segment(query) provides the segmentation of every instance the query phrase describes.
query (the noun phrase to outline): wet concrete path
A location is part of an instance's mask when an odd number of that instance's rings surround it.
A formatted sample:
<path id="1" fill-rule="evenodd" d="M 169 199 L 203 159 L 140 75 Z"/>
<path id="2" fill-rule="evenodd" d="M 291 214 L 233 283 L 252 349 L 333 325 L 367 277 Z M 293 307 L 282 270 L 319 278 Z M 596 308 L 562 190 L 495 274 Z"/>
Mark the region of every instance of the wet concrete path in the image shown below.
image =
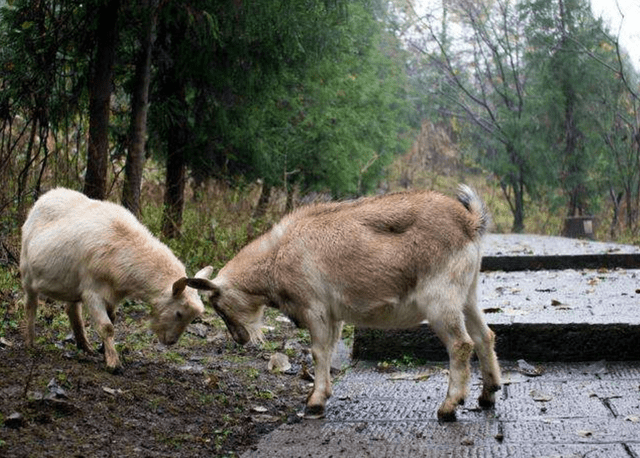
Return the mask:
<path id="1" fill-rule="evenodd" d="M 482 273 L 480 289 L 481 305 L 491 326 L 498 334 L 498 355 L 503 369 L 504 387 L 498 394 L 495 410 L 483 411 L 476 406 L 481 384 L 478 371 L 474 365 L 470 395 L 465 406 L 459 408 L 457 423 L 438 423 L 435 413 L 447 390 L 446 363 L 428 363 L 389 372 L 378 363 L 396 358 L 414 362 L 419 358 L 443 362 L 442 345 L 430 335 L 427 326 L 402 334 L 357 332 L 354 350 L 360 361 L 336 380 L 325 419 L 315 421 L 303 420 L 284 425 L 261 440 L 257 446 L 241 455 L 245 457 L 573 457 L 640 458 L 640 315 L 640 265 L 635 268 L 602 267 L 517 272 L 487 271 Z M 485 250 L 488 256 L 544 256 L 555 253 L 572 257 L 607 253 L 636 254 L 640 251 L 635 247 L 532 236 L 492 236 L 488 238 Z"/>
<path id="2" fill-rule="evenodd" d="M 535 366 L 541 375 L 529 376 L 520 371 L 518 363 L 503 362 L 505 384 L 498 396 L 495 410 L 485 411 L 478 409 L 476 399 L 480 391 L 480 380 L 475 370 L 467 406 L 459 409 L 457 423 L 439 423 L 434 415 L 446 392 L 447 380 L 442 368 L 430 366 L 416 368 L 402 372 L 381 372 L 370 365 L 361 363 L 336 382 L 334 397 L 329 401 L 326 419 L 285 425 L 264 438 L 255 449 L 246 452 L 243 457 L 559 457 L 588 457 L 627 458 L 640 456 L 640 363 L 551 363 Z"/>

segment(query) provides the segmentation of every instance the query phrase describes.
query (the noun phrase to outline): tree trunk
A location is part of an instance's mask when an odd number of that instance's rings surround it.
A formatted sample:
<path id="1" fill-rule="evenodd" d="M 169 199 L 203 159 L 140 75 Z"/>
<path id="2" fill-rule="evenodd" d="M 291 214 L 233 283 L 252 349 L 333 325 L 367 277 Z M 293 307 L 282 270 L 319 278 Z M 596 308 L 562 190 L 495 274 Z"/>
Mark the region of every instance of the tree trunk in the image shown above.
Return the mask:
<path id="1" fill-rule="evenodd" d="M 156 11 L 158 0 L 144 0 L 137 9 L 140 13 L 143 20 L 141 32 L 141 46 L 137 60 L 132 100 L 130 127 L 127 158 L 125 166 L 125 173 L 121 204 L 139 218 L 140 212 L 140 196 L 145 156 L 145 145 L 147 129 L 147 122 L 150 76 L 151 72 L 151 56 L 155 26 L 157 18 Z"/>
<path id="2" fill-rule="evenodd" d="M 565 174 L 568 184 L 568 201 L 567 216 L 571 217 L 576 216 L 582 216 L 585 208 L 583 178 L 584 173 L 580 164 L 580 159 L 578 156 L 578 145 L 580 133 L 577 128 L 575 120 L 576 100 L 576 94 L 570 86 L 565 89 L 565 147 L 564 152 L 565 160 L 567 164 Z"/>
<path id="3" fill-rule="evenodd" d="M 109 145 L 109 122 L 112 73 L 117 37 L 117 20 L 119 4 L 119 0 L 107 0 L 104 4 L 100 5 L 98 14 L 97 43 L 96 54 L 92 72 L 92 78 L 89 85 L 89 135 L 87 165 L 84 188 L 84 193 L 89 197 L 97 199 L 104 199 L 106 195 L 106 188 Z"/>
<path id="4" fill-rule="evenodd" d="M 166 89 L 176 89 L 169 92 L 176 98 L 180 108 L 174 113 L 175 119 L 172 127 L 166 132 L 168 152 L 166 166 L 162 235 L 168 238 L 175 238 L 180 236 L 184 203 L 185 175 L 185 154 L 188 142 L 188 131 L 187 112 L 184 87 L 174 79 L 170 78 Z"/>
<path id="5" fill-rule="evenodd" d="M 522 233 L 524 230 L 524 214 L 525 216 L 524 207 L 524 182 L 522 178 L 522 174 L 521 172 L 519 178 L 514 185 L 514 198 L 515 202 L 514 211 L 514 220 L 512 230 L 512 232 L 517 233 Z"/>
<path id="6" fill-rule="evenodd" d="M 272 187 L 263 182 L 262 184 L 261 191 L 256 207 L 253 213 L 252 218 L 257 219 L 264 217 L 267 211 Z"/>
<path id="7" fill-rule="evenodd" d="M 164 205 L 163 215 L 162 232 L 163 236 L 169 238 L 176 238 L 180 236 L 184 203 L 185 175 L 185 165 L 184 150 L 187 142 L 178 137 L 186 137 L 181 133 L 176 132 L 169 141 L 166 167 Z"/>

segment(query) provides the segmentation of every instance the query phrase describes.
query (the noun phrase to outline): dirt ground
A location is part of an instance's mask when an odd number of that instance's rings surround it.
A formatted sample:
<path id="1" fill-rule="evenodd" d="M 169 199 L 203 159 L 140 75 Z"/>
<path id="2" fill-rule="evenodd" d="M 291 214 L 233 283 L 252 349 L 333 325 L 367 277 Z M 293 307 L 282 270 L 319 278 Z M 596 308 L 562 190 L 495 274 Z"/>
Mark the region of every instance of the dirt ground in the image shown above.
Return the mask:
<path id="1" fill-rule="evenodd" d="M 162 346 L 148 328 L 146 307 L 140 304 L 126 304 L 120 307 L 116 326 L 118 350 L 125 366 L 122 374 L 114 375 L 106 372 L 102 355 L 88 356 L 77 350 L 61 304 L 41 303 L 38 314 L 35 350 L 26 350 L 19 325 L 5 326 L 4 336 L 0 340 L 0 456 L 15 457 L 235 457 L 281 424 L 302 421 L 301 414 L 310 386 L 312 366 L 307 347 L 309 334 L 296 328 L 273 310 L 266 315 L 265 345 L 241 348 L 233 343 L 220 320 L 210 311 L 191 326 L 174 347 Z M 268 361 L 274 353 L 282 353 L 288 356 L 292 368 L 282 371 L 269 371 Z M 1 311 L 6 324 L 17 316 L 18 297 L 8 300 L 4 296 Z M 88 327 L 89 335 L 98 350 L 98 336 Z"/>

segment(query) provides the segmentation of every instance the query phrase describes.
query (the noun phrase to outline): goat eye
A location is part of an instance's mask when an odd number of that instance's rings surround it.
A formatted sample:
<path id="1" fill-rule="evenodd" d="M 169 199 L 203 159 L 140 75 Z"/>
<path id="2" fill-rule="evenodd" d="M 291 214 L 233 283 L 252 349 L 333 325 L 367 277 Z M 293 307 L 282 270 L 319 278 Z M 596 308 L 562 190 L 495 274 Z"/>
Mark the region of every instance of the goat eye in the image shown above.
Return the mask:
<path id="1" fill-rule="evenodd" d="M 176 318 L 178 319 L 182 319 L 183 315 L 182 312 L 178 311 L 176 311 Z"/>

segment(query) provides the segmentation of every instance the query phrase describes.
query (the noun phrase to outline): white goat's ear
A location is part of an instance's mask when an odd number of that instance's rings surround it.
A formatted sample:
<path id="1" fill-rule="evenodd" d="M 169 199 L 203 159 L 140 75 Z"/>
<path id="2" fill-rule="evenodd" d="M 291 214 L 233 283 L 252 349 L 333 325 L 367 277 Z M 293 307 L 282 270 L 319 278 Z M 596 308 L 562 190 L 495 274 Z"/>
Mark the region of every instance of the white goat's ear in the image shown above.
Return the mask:
<path id="1" fill-rule="evenodd" d="M 211 266 L 206 266 L 195 274 L 194 278 L 199 278 L 208 279 L 210 278 L 213 271 L 213 267 Z"/>
<path id="2" fill-rule="evenodd" d="M 184 292 L 185 289 L 188 283 L 188 279 L 187 277 L 183 277 L 176 281 L 175 281 L 172 287 L 172 293 L 174 297 L 176 297 Z"/>

